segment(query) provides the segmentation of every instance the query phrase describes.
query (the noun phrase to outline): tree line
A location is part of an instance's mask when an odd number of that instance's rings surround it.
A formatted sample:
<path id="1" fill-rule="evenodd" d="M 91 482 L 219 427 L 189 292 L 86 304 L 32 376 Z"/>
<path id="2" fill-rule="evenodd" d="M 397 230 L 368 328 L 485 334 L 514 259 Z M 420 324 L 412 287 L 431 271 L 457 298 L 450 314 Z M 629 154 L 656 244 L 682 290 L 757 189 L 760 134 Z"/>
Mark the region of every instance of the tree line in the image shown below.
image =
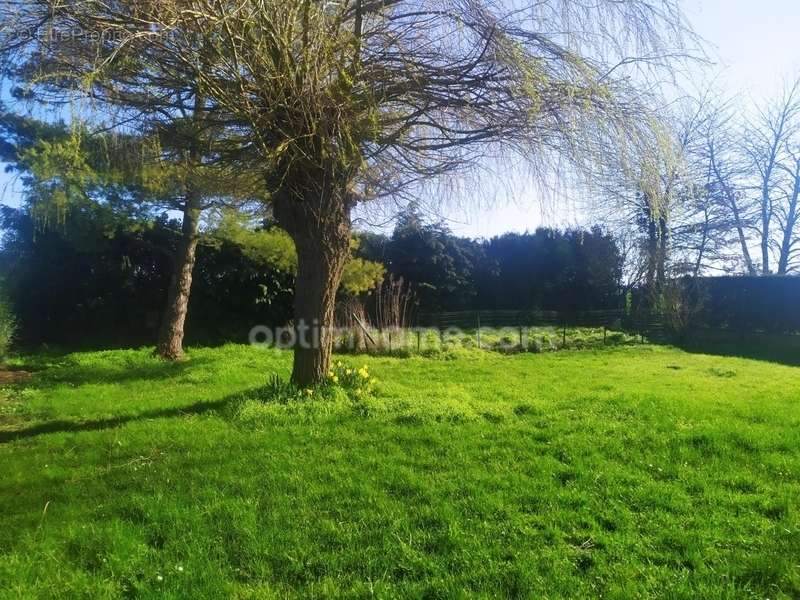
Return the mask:
<path id="1" fill-rule="evenodd" d="M 4 280 L 19 322 L 18 341 L 27 346 L 46 344 L 95 347 L 149 344 L 158 331 L 172 271 L 172 261 L 181 237 L 181 223 L 165 214 L 147 218 L 119 214 L 106 205 L 94 204 L 81 211 L 71 211 L 61 226 L 42 229 L 28 210 L 4 207 L 0 213 L 4 234 L 0 251 L 0 277 Z M 391 235 L 362 232 L 355 234 L 354 264 L 380 265 L 379 274 L 401 282 L 417 312 L 496 308 L 562 310 L 613 308 L 620 304 L 621 257 L 611 236 L 596 228 L 589 231 L 540 229 L 532 233 L 514 233 L 479 241 L 453 235 L 443 223 L 425 223 L 416 211 L 404 212 Z M 254 325 L 281 326 L 292 320 L 295 279 L 290 256 L 282 254 L 275 240 L 283 240 L 269 226 L 232 233 L 230 224 L 221 219 L 201 230 L 192 285 L 192 309 L 186 317 L 187 343 L 243 342 Z M 374 288 L 381 281 L 360 266 L 347 275 L 336 297 L 345 305 L 354 298 L 369 308 Z"/>
<path id="2" fill-rule="evenodd" d="M 628 266 L 626 276 L 629 282 L 644 285 L 657 296 L 670 279 L 683 276 L 723 275 L 782 276 L 800 272 L 800 79 L 785 86 L 780 94 L 760 102 L 721 98 L 711 89 L 681 99 L 664 109 L 667 139 L 652 143 L 661 150 L 641 159 L 634 172 L 634 182 L 626 181 L 617 171 L 631 167 L 610 163 L 606 172 L 597 174 L 605 183 L 596 217 L 615 233 Z"/>
<path id="3" fill-rule="evenodd" d="M 400 215 L 391 235 L 362 234 L 360 253 L 369 259 L 382 262 L 389 273 L 409 284 L 420 311 L 425 312 L 502 309 L 563 311 L 619 308 L 624 298 L 621 279 L 623 270 L 622 257 L 613 236 L 600 228 L 559 230 L 551 228 L 540 228 L 533 232 L 508 233 L 483 241 L 454 235 L 443 222 L 426 223 L 418 211 L 412 207 Z"/>

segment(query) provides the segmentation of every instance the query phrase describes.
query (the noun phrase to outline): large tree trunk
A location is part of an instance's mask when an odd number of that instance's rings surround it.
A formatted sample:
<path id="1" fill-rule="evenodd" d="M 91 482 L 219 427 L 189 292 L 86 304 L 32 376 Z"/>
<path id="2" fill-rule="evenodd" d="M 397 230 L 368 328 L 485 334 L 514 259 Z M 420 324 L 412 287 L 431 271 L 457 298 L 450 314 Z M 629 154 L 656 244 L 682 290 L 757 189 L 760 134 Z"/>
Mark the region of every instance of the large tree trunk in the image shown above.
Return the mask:
<path id="1" fill-rule="evenodd" d="M 299 386 L 308 386 L 322 382 L 330 368 L 333 338 L 332 334 L 335 299 L 346 255 L 339 252 L 330 252 L 318 245 L 315 240 L 295 238 L 295 242 L 298 249 L 298 268 L 295 288 L 294 311 L 296 339 L 292 377 L 292 381 Z"/>
<path id="2" fill-rule="evenodd" d="M 335 296 L 340 283 L 344 265 L 349 253 L 350 233 L 350 203 L 346 195 L 335 190 L 321 193 L 310 193 L 301 198 L 296 196 L 274 197 L 273 202 L 274 214 L 279 225 L 285 229 L 294 240 L 298 257 L 298 266 L 295 287 L 294 312 L 295 344 L 292 383 L 306 388 L 323 382 L 330 367 L 333 338 Z"/>
<path id="3" fill-rule="evenodd" d="M 178 246 L 168 292 L 167 302 L 163 315 L 156 352 L 158 356 L 168 360 L 180 360 L 183 356 L 184 325 L 187 314 L 198 240 L 200 211 L 199 200 L 194 193 L 187 197 L 183 215 L 182 234 Z"/>

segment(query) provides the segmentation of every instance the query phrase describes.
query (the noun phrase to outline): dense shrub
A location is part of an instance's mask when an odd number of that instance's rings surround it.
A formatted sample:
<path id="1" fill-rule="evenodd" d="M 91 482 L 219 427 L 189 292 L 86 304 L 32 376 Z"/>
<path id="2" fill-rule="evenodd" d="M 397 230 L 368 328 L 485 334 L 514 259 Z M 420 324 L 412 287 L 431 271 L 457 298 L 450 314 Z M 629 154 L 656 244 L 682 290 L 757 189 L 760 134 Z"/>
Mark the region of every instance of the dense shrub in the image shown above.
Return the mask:
<path id="1" fill-rule="evenodd" d="M 331 366 L 323 385 L 313 388 L 299 388 L 276 374 L 272 375 L 266 386 L 260 389 L 256 396 L 260 401 L 264 402 L 284 404 L 292 401 L 309 400 L 317 398 L 328 399 L 333 399 L 343 394 L 354 401 L 373 395 L 377 381 L 370 373 L 366 365 L 359 368 L 337 361 Z"/>
<path id="2" fill-rule="evenodd" d="M 171 271 L 171 262 L 179 237 L 180 225 L 165 216 L 158 218 L 120 215 L 110 208 L 99 205 L 68 213 L 57 227 L 41 228 L 23 211 L 0 206 L 0 229 L 4 230 L 0 255 L 0 276 L 6 275 L 9 295 L 18 321 L 18 344 L 25 346 L 44 344 L 92 347 L 147 345 L 156 338 Z M 358 253 L 369 260 L 380 261 L 398 278 L 388 282 L 388 296 L 380 291 L 366 297 L 364 319 L 384 328 L 409 325 L 411 313 L 450 309 L 534 308 L 547 307 L 558 310 L 611 307 L 617 305 L 620 258 L 612 239 L 599 230 L 562 232 L 542 229 L 530 234 L 510 234 L 482 242 L 457 237 L 440 225 L 426 225 L 412 215 L 402 219 L 391 239 L 380 235 L 363 235 Z M 246 341 L 253 325 L 283 326 L 292 318 L 293 276 L 273 268 L 229 242 L 211 243 L 205 237 L 198 249 L 185 339 L 186 345 Z M 380 341 L 393 353 L 398 352 L 398 345 L 388 339 Z"/>
<path id="3" fill-rule="evenodd" d="M 323 384 L 315 388 L 299 388 L 289 381 L 274 373 L 265 386 L 243 393 L 233 414 L 234 420 L 243 426 L 257 428 L 271 423 L 284 422 L 288 417 L 294 422 L 312 422 L 329 415 L 351 412 L 367 416 L 374 410 L 378 401 L 375 385 L 379 382 L 370 373 L 367 366 L 357 367 L 338 361 L 333 364 Z"/>
<path id="4" fill-rule="evenodd" d="M 3 282 L 0 280 L 0 359 L 5 358 L 15 335 L 16 329 L 16 320 L 10 305 L 6 297 Z"/>
<path id="5" fill-rule="evenodd" d="M 419 302 L 420 312 L 427 313 L 473 310 L 543 310 L 572 311 L 620 308 L 623 300 L 620 284 L 623 262 L 618 246 L 611 235 L 599 228 L 561 230 L 546 228 L 524 233 L 509 233 L 487 240 L 473 240 L 455 235 L 443 224 L 426 224 L 420 215 L 412 210 L 401 215 L 392 235 L 363 234 L 359 253 L 370 260 L 383 261 L 389 271 L 411 286 Z"/>
<path id="6" fill-rule="evenodd" d="M 120 223 L 101 214 L 72 212 L 62 226 L 46 229 L 38 228 L 26 213 L 4 207 L 0 214 L 4 234 L 0 258 L 0 276 L 5 276 L 11 301 L 19 324 L 18 339 L 20 345 L 50 344 L 91 347 L 150 345 L 156 337 L 171 271 L 171 262 L 178 239 L 179 224 L 162 217 L 151 222 Z M 284 324 L 291 316 L 292 277 L 263 265 L 243 254 L 240 248 L 231 243 L 203 244 L 198 248 L 187 327 L 187 344 L 206 344 L 230 341 L 246 342 L 250 328 L 257 324 L 271 327 Z"/>
<path id="7" fill-rule="evenodd" d="M 701 279 L 695 293 L 702 295 L 702 307 L 695 319 L 698 326 L 716 329 L 726 329 L 736 331 L 759 331 L 775 333 L 795 333 L 800 331 L 800 277 L 791 276 L 739 277 L 713 277 Z"/>

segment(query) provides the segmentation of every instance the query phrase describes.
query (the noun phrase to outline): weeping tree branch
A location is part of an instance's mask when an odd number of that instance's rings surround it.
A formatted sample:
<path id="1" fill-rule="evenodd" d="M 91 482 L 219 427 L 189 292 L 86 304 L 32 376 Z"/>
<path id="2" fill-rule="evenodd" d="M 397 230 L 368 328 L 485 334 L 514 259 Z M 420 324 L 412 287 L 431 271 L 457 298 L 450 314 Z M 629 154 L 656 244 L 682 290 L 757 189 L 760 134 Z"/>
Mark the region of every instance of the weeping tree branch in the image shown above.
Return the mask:
<path id="1" fill-rule="evenodd" d="M 425 180 L 469 176 L 489 158 L 520 157 L 538 174 L 566 169 L 586 176 L 612 152 L 622 164 L 650 144 L 658 121 L 649 108 L 653 98 L 649 82 L 668 75 L 670 61 L 688 53 L 685 42 L 693 39 L 675 0 L 550 0 L 530 4 L 504 0 L 359 0 L 287 2 L 283 0 L 151 0 L 147 2 L 99 0 L 33 0 L 3 4 L 4 27 L 0 47 L 6 50 L 6 73 L 43 101 L 63 102 L 67 98 L 88 98 L 97 103 L 97 119 L 171 128 L 194 95 L 203 95 L 211 161 L 264 174 L 265 193 L 280 224 L 292 235 L 299 253 L 296 319 L 311 319 L 326 327 L 332 317 L 332 291 L 337 288 L 350 231 L 350 211 L 356 204 L 385 196 L 414 193 Z M 320 348 L 295 353 L 294 381 L 303 384 L 318 382 L 327 369 L 331 344 L 323 336 Z M 19 32 L 33 32 L 27 44 L 18 44 Z"/>

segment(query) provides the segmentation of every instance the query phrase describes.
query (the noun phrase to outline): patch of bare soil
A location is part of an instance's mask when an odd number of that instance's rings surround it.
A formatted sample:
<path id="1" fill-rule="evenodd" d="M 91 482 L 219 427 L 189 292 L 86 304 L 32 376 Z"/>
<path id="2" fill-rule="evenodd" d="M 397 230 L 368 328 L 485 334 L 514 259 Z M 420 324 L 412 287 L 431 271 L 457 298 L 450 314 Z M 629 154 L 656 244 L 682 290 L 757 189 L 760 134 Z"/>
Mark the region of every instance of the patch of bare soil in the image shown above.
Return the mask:
<path id="1" fill-rule="evenodd" d="M 8 367 L 0 366 L 0 385 L 12 383 L 19 383 L 28 381 L 32 377 L 32 373 L 28 371 L 16 369 L 9 369 Z"/>

